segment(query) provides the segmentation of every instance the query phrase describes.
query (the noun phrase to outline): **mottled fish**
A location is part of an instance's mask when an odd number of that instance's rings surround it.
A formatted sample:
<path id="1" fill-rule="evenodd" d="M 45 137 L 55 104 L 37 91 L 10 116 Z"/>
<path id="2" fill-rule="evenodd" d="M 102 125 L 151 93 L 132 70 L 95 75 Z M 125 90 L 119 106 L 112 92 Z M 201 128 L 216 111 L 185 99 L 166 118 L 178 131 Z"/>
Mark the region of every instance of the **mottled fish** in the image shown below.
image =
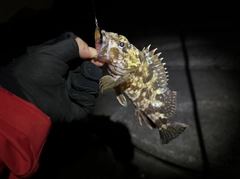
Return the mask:
<path id="1" fill-rule="evenodd" d="M 109 75 L 103 76 L 100 80 L 100 84 L 101 92 L 110 88 L 114 88 L 116 92 L 116 96 L 120 104 L 126 107 L 127 103 L 126 96 L 130 99 L 135 107 L 135 113 L 141 126 L 143 120 L 149 128 L 157 128 L 159 131 L 161 140 L 163 144 L 167 144 L 173 139 L 180 135 L 188 126 L 187 124 L 169 121 L 168 119 L 173 116 L 176 109 L 176 101 L 177 93 L 176 91 L 172 91 L 167 87 L 168 75 L 165 67 L 165 63 L 162 63 L 163 58 L 159 58 L 161 53 L 154 54 L 157 49 L 150 50 L 150 45 L 141 51 L 131 44 L 125 36 L 114 33 L 101 30 L 101 35 L 98 28 L 96 28 L 95 35 L 96 49 L 97 47 L 99 54 L 93 58 L 107 64 Z"/>

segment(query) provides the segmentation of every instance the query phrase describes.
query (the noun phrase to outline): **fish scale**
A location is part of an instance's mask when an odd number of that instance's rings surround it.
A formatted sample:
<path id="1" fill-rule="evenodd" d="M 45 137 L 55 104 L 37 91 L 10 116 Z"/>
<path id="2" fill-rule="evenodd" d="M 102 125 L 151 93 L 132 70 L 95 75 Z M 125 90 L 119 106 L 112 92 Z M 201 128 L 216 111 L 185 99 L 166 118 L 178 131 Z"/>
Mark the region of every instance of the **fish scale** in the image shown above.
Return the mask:
<path id="1" fill-rule="evenodd" d="M 145 48 L 141 51 L 131 44 L 125 36 L 115 33 L 102 30 L 101 33 L 102 37 L 101 42 L 101 47 L 97 49 L 99 53 L 94 59 L 103 62 L 107 65 L 109 74 L 104 76 L 100 80 L 101 93 L 107 89 L 111 88 L 115 89 L 117 99 L 121 105 L 127 107 L 127 101 L 125 96 L 129 98 L 132 103 L 135 107 L 135 113 L 141 126 L 143 120 L 149 128 L 157 128 L 159 131 L 160 137 L 163 144 L 167 144 L 173 139 L 180 135 L 188 126 L 187 124 L 168 120 L 174 115 L 176 109 L 177 95 L 177 91 L 171 91 L 168 87 L 168 77 L 165 65 L 165 63 L 162 63 L 163 57 L 160 58 L 161 53 L 155 53 L 157 48 L 150 50 L 151 45 Z M 95 36 L 95 41 L 99 42 L 100 35 Z M 96 28 L 95 34 L 100 34 L 99 28 Z"/>

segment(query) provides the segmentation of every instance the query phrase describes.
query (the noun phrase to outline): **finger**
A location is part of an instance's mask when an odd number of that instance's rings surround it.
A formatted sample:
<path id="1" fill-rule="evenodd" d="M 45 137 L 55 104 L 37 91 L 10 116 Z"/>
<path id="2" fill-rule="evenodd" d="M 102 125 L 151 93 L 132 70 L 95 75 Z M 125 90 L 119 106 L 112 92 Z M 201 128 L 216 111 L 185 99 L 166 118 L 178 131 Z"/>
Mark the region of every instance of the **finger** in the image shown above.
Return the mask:
<path id="1" fill-rule="evenodd" d="M 91 54 L 91 58 L 92 58 L 98 54 L 96 54 L 97 50 L 95 48 L 89 47 L 89 50 Z M 95 60 L 91 60 L 91 62 L 100 67 L 104 65 L 104 62 L 102 62 Z"/>
<path id="2" fill-rule="evenodd" d="M 75 39 L 78 45 L 79 49 L 79 54 L 80 58 L 85 59 L 90 59 L 97 55 L 98 53 L 96 49 L 92 47 L 90 47 L 80 38 L 78 37 Z M 102 62 L 95 60 L 91 60 L 91 62 L 98 66 L 99 66 L 99 67 L 104 65 L 104 62 Z"/>
<path id="3" fill-rule="evenodd" d="M 91 47 L 89 47 L 89 50 L 91 58 L 92 58 L 98 54 L 97 50 L 95 48 Z"/>
<path id="4" fill-rule="evenodd" d="M 95 60 L 91 60 L 91 62 L 97 66 L 101 67 L 102 66 L 104 65 L 104 62 L 102 62 Z"/>
<path id="5" fill-rule="evenodd" d="M 85 42 L 80 38 L 78 37 L 75 39 L 78 45 L 79 50 L 79 54 L 80 58 L 84 59 L 88 59 L 92 58 L 92 57 L 97 55 L 97 50 L 93 48 L 88 46 L 86 42 Z"/>
<path id="6" fill-rule="evenodd" d="M 73 74 L 72 79 L 72 85 L 76 90 L 81 91 L 87 92 L 87 93 L 92 95 L 97 96 L 99 91 L 99 83 L 97 81 L 86 79 L 86 78 L 82 76 L 83 75 L 79 73 L 77 74 Z"/>
<path id="7" fill-rule="evenodd" d="M 82 119 L 86 117 L 90 113 L 94 110 L 95 102 L 96 101 L 95 98 L 91 95 L 87 93 L 75 90 L 76 89 L 71 88 L 69 91 L 69 97 L 71 98 L 72 102 L 72 107 L 74 119 Z"/>
<path id="8" fill-rule="evenodd" d="M 82 63 L 81 68 L 81 73 L 85 78 L 96 81 L 98 82 L 99 80 L 102 76 L 102 69 L 96 66 L 90 62 L 88 61 L 84 61 L 86 62 Z"/>
<path id="9" fill-rule="evenodd" d="M 68 92 L 69 96 L 73 102 L 77 104 L 82 107 L 94 107 L 95 103 L 95 99 L 96 100 L 94 96 L 85 92 L 79 91 L 75 89 L 71 88 Z"/>

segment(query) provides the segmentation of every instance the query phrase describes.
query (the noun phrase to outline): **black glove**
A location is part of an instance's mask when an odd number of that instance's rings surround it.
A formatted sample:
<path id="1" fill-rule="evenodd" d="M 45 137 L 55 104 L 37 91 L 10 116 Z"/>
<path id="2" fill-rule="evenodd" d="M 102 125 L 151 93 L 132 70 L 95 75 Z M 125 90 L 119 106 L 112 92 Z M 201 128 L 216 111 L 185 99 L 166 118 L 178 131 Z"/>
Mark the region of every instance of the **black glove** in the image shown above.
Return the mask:
<path id="1" fill-rule="evenodd" d="M 79 120 L 84 118 L 93 111 L 97 95 L 98 97 L 99 87 L 98 83 L 102 75 L 102 70 L 91 62 L 85 60 L 75 71 L 68 71 L 69 67 L 68 62 L 79 57 L 79 53 L 78 46 L 75 40 L 76 36 L 72 33 L 64 33 L 60 37 L 46 42 L 39 46 L 29 47 L 26 54 L 11 62 L 4 70 L 13 80 L 15 77 L 17 84 L 13 88 L 11 84 L 5 82 L 2 86 L 6 88 L 22 98 L 34 104 L 46 114 L 50 117 L 52 121 L 65 121 L 69 122 L 73 120 Z M 19 92 L 16 88 L 20 88 Z"/>

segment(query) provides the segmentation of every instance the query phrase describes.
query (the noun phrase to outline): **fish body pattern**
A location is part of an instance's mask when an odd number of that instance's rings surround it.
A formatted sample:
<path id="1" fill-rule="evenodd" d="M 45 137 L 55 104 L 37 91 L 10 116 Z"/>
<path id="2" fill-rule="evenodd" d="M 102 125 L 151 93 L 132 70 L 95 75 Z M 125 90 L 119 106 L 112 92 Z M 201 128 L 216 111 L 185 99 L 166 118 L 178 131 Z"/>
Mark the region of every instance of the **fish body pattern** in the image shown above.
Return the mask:
<path id="1" fill-rule="evenodd" d="M 177 95 L 177 91 L 171 91 L 168 87 L 168 75 L 165 67 L 165 63 L 162 63 L 163 58 L 159 58 L 161 53 L 155 53 L 157 49 L 150 50 L 150 45 L 141 51 L 131 44 L 125 36 L 115 33 L 102 30 L 101 33 L 102 37 L 101 42 L 101 48 L 98 50 L 99 54 L 93 58 L 107 64 L 109 75 L 103 76 L 100 80 L 100 84 L 101 92 L 110 88 L 115 88 L 116 96 L 120 104 L 126 107 L 127 103 L 125 96 L 128 97 L 135 107 L 135 113 L 141 126 L 143 121 L 146 123 L 149 128 L 157 128 L 159 131 L 161 140 L 163 144 L 167 144 L 173 139 L 180 135 L 188 126 L 187 124 L 176 122 L 172 122 L 168 120 L 174 113 L 176 109 Z M 95 32 L 95 41 L 96 37 L 100 37 L 98 32 Z"/>

